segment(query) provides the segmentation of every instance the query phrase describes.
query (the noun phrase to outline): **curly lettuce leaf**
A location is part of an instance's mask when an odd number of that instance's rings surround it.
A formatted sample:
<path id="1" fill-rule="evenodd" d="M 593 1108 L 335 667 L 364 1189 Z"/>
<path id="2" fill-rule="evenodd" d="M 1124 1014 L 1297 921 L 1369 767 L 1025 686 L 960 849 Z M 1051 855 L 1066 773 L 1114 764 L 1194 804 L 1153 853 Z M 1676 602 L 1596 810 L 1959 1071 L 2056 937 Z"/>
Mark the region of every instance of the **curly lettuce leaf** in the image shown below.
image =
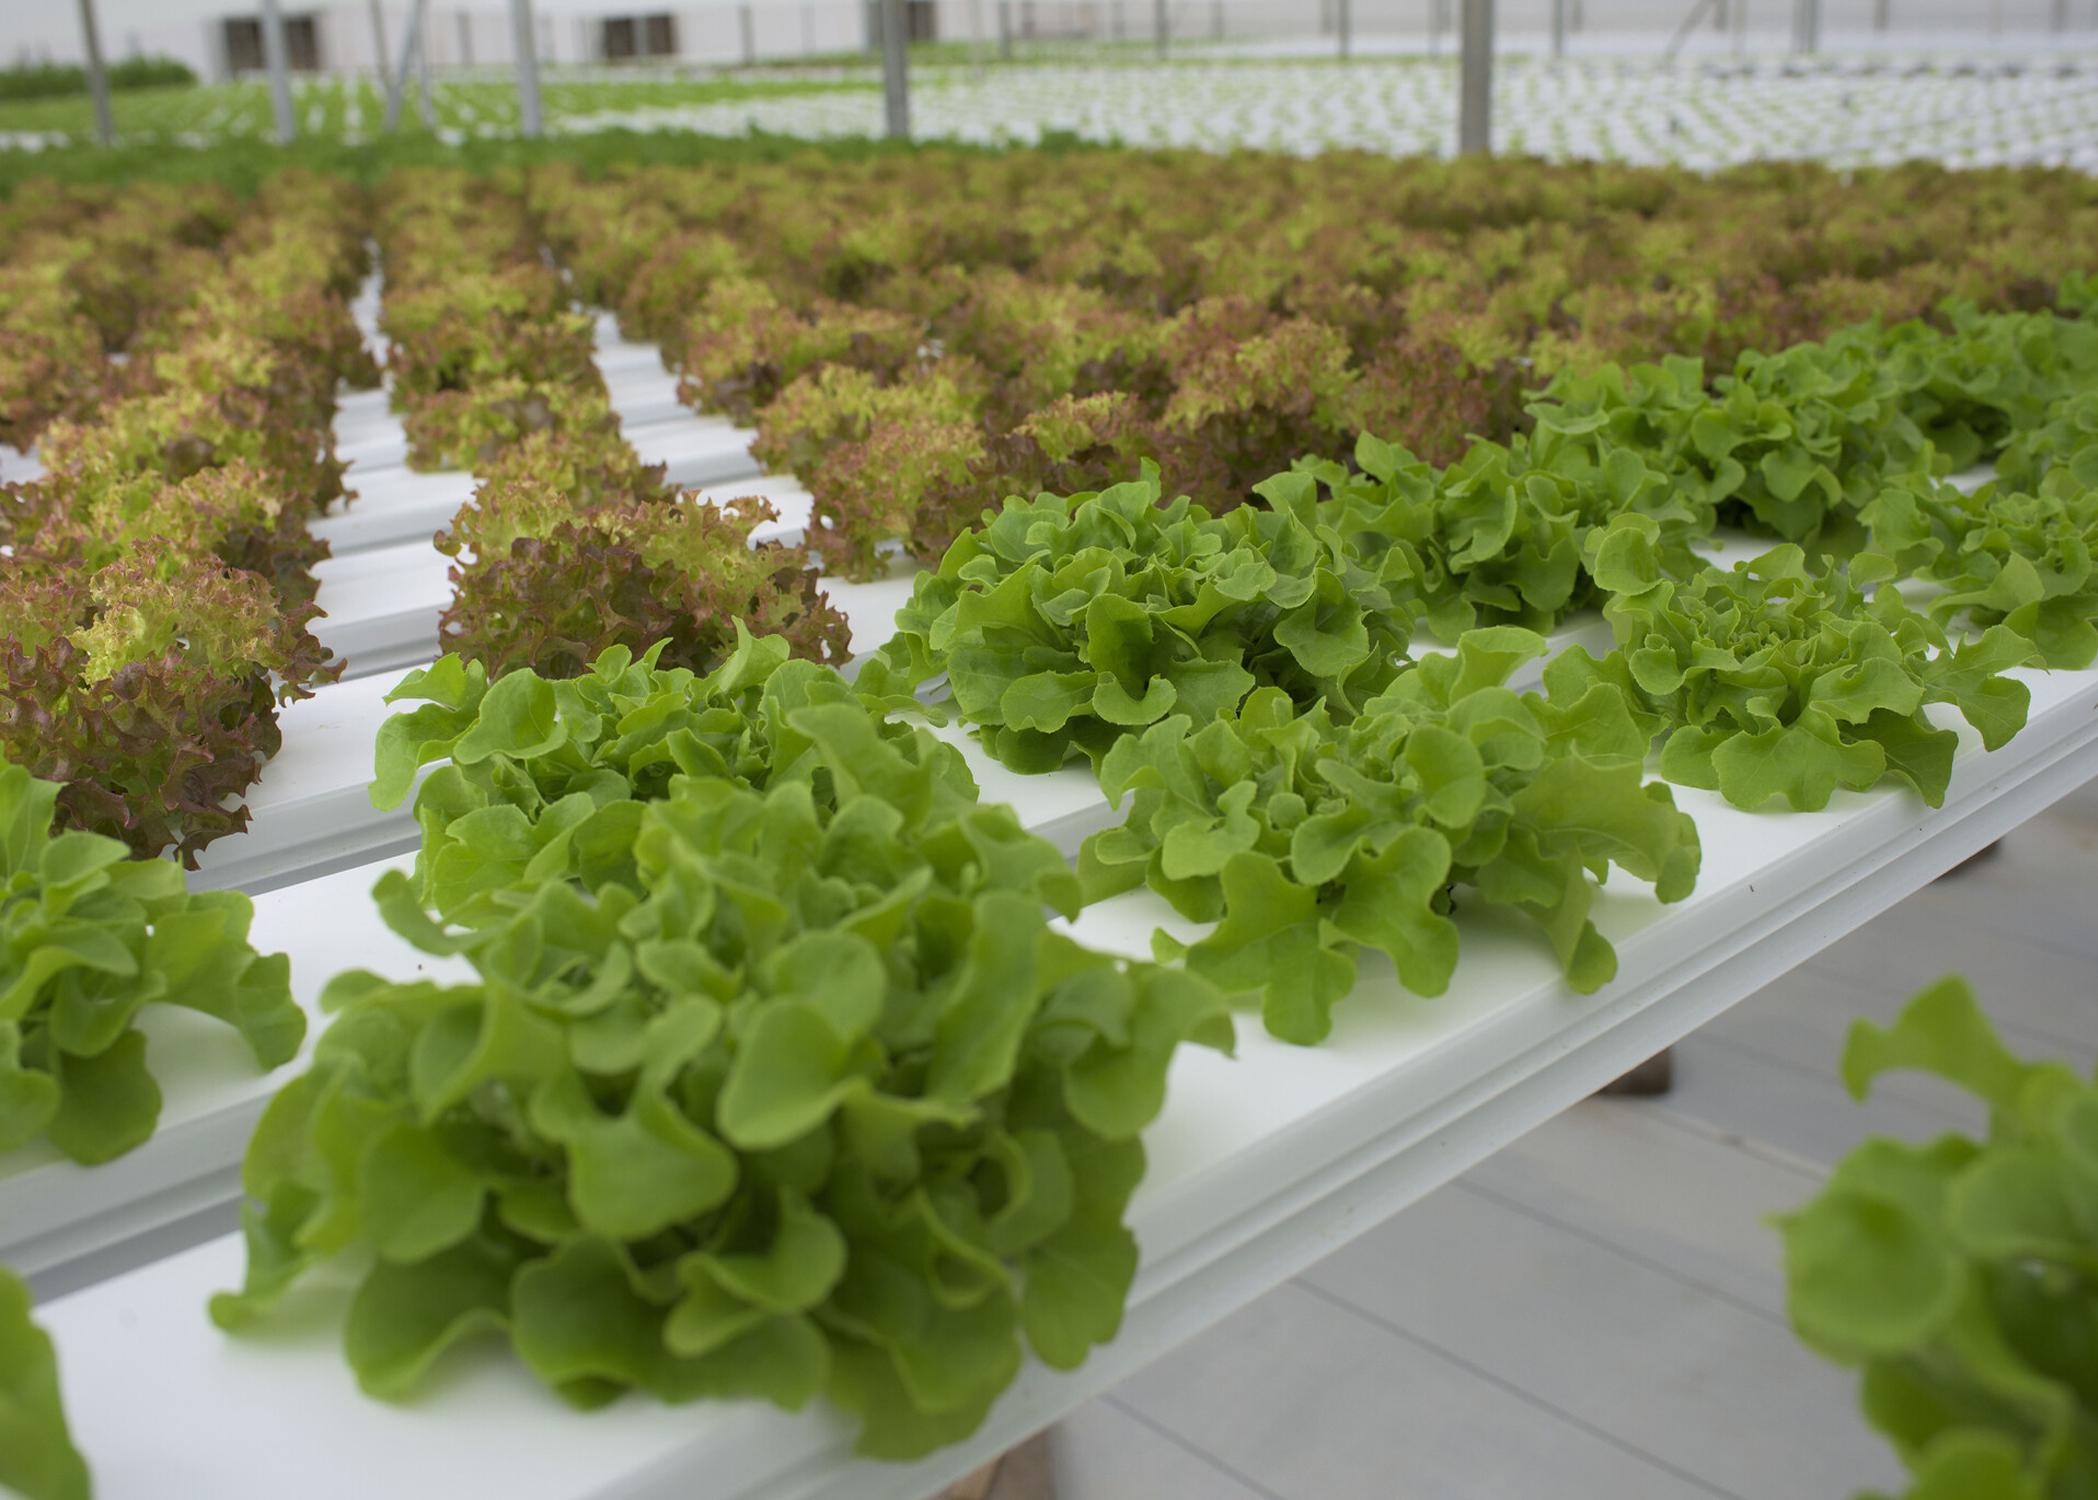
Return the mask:
<path id="1" fill-rule="evenodd" d="M 0 1134 L 0 1153 L 43 1139 L 76 1162 L 98 1163 L 123 1155 L 149 1140 L 159 1120 L 162 1093 L 147 1066 L 145 1037 L 134 1025 L 148 1004 L 178 1005 L 208 1015 L 237 1031 L 265 1071 L 290 1061 L 302 1044 L 307 1019 L 290 994 L 288 958 L 258 955 L 248 941 L 253 905 L 237 892 L 188 892 L 180 869 L 164 861 L 132 861 L 119 841 L 76 830 L 52 832 L 60 787 L 33 778 L 21 767 L 0 765 Z"/>
<path id="2" fill-rule="evenodd" d="M 367 1392 L 405 1398 L 459 1341 L 501 1336 L 551 1389 L 586 1408 L 635 1388 L 669 1401 L 752 1396 L 795 1409 L 822 1392 L 860 1420 L 863 1451 L 903 1459 L 967 1434 L 1018 1370 L 1024 1349 L 1065 1368 L 1116 1332 L 1137 1259 L 1125 1209 L 1144 1168 L 1139 1135 L 1162 1107 L 1170 1058 L 1185 1041 L 1230 1048 L 1232 1031 L 1222 994 L 1198 976 L 1089 953 L 1048 923 L 1078 909 L 1078 882 L 1053 847 L 1023 832 L 1009 808 L 980 806 L 952 750 L 923 730 L 881 724 L 835 675 L 784 659 L 782 644 L 747 642 L 734 673 L 706 680 L 608 654 L 589 678 L 553 685 L 513 672 L 446 726 L 459 792 L 486 798 L 445 825 L 419 882 L 397 872 L 381 883 L 381 910 L 411 943 L 467 958 L 479 978 L 457 986 L 342 975 L 323 1000 L 338 1013 L 306 1072 L 275 1098 L 246 1159 L 248 1283 L 212 1306 L 229 1331 L 260 1324 L 301 1275 L 338 1255 L 366 1265 L 345 1326 L 345 1352 Z"/>
<path id="3" fill-rule="evenodd" d="M 51 1340 L 32 1320 L 28 1290 L 20 1280 L 0 1267 L 0 1489 L 26 1500 L 86 1500 L 92 1491 L 88 1470 L 70 1437 L 61 1400 L 56 1357 Z"/>
<path id="4" fill-rule="evenodd" d="M 1869 1139 L 1837 1165 L 1823 1191 L 1802 1208 L 1776 1220 L 1784 1238 L 1789 1312 L 1801 1338 L 1825 1358 L 1860 1371 L 1864 1414 L 1891 1441 L 1912 1475 L 1911 1500 L 1950 1495 L 2039 1496 L 2074 1492 L 2098 1466 L 2091 1430 L 2092 1366 L 2098 1323 L 2086 1286 L 2098 1263 L 2092 1209 L 2098 1202 L 2098 1085 L 2061 1062 L 2023 1060 L 2005 1049 L 1964 980 L 1947 978 L 1916 995 L 1891 1027 L 1855 1022 L 1843 1057 L 1843 1077 L 1861 1100 L 1880 1076 L 1897 1071 L 1923 1071 L 1974 1095 L 1990 1108 L 1985 1138 L 1949 1135 L 1927 1145 Z"/>

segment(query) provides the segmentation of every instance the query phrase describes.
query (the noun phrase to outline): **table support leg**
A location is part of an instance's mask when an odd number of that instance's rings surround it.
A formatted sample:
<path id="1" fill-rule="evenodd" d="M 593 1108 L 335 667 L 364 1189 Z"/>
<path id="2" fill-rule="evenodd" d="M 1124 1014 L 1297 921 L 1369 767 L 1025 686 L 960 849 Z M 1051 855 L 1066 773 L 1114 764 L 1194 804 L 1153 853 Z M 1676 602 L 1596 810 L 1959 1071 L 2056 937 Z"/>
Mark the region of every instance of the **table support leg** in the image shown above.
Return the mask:
<path id="1" fill-rule="evenodd" d="M 1055 1500 L 1054 1468 L 1050 1430 L 1039 1433 L 948 1487 L 936 1500 Z"/>
<path id="2" fill-rule="evenodd" d="M 1672 1088 L 1672 1049 L 1664 1049 L 1605 1086 L 1599 1093 L 1604 1096 L 1653 1097 L 1668 1094 Z"/>

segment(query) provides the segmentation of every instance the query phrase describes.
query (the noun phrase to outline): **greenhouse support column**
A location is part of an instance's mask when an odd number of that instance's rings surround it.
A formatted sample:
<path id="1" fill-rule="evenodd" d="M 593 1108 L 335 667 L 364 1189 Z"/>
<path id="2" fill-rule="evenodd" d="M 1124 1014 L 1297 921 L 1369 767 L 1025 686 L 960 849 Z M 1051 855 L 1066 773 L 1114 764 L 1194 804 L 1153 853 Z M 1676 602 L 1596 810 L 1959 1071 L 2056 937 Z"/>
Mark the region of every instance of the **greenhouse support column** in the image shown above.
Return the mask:
<path id="1" fill-rule="evenodd" d="M 431 56 L 426 35 L 420 39 L 417 55 L 417 101 L 419 114 L 425 127 L 434 131 L 436 127 L 436 118 L 432 101 L 431 78 Z"/>
<path id="2" fill-rule="evenodd" d="M 470 68 L 474 63 L 472 39 L 471 15 L 463 10 L 456 13 L 455 18 L 459 51 L 459 61 L 462 66 Z"/>
<path id="3" fill-rule="evenodd" d="M 879 0 L 880 32 L 883 72 L 885 125 L 887 137 L 894 139 L 909 139 L 909 127 L 906 18 L 904 0 Z"/>
<path id="4" fill-rule="evenodd" d="M 1567 31 L 1567 8 L 1568 0 L 1552 0 L 1551 25 L 1551 44 L 1552 56 L 1555 61 L 1563 59 L 1565 54 Z"/>
<path id="5" fill-rule="evenodd" d="M 511 8 L 514 60 L 519 96 L 521 133 L 528 138 L 537 138 L 542 134 L 543 122 L 536 41 L 537 33 L 530 0 L 511 0 Z"/>
<path id="6" fill-rule="evenodd" d="M 1002 61 L 1009 62 L 1013 59 L 1013 31 L 1011 7 L 1011 0 L 998 0 L 997 10 L 999 54 Z"/>
<path id="7" fill-rule="evenodd" d="M 389 50 L 386 33 L 384 13 L 380 0 L 370 0 L 369 6 L 375 45 L 375 69 L 383 83 L 386 75 Z"/>
<path id="8" fill-rule="evenodd" d="M 748 67 L 756 63 L 756 55 L 753 8 L 749 3 L 740 5 L 738 13 L 741 53 L 743 64 Z"/>
<path id="9" fill-rule="evenodd" d="M 1224 41 L 1226 32 L 1224 0 L 1214 0 L 1212 20 L 1212 41 Z"/>
<path id="10" fill-rule="evenodd" d="M 420 51 L 423 20 L 427 0 L 413 0 L 402 42 L 399 58 L 389 71 L 382 129 L 389 134 L 398 128 L 401 111 L 405 100 L 410 72 Z"/>
<path id="11" fill-rule="evenodd" d="M 105 147 L 113 144 L 114 134 L 108 82 L 101 51 L 93 0 L 78 0 L 97 140 Z"/>
<path id="12" fill-rule="evenodd" d="M 1491 151 L 1490 119 L 1493 57 L 1493 0 L 1463 0 L 1460 27 L 1460 96 L 1458 146 L 1460 154 L 1485 154 Z"/>
<path id="13" fill-rule="evenodd" d="M 2050 21 L 2052 31 L 2059 33 L 2067 30 L 2068 18 L 2068 0 L 2053 0 Z"/>
<path id="14" fill-rule="evenodd" d="M 1352 0 L 1337 0 L 1336 13 L 1336 24 L 1338 43 L 1338 55 L 1344 61 L 1350 59 L 1352 44 Z"/>
<path id="15" fill-rule="evenodd" d="M 266 66 L 269 76 L 275 139 L 279 145 L 289 144 L 294 139 L 295 123 L 287 67 L 286 46 L 279 0 L 262 0 L 262 36 Z"/>
<path id="16" fill-rule="evenodd" d="M 1891 9 L 1890 0 L 1875 0 L 1873 24 L 1876 31 L 1888 31 L 1891 23 Z M 2061 14 L 2063 6 L 2057 4 L 2057 15 Z"/>
<path id="17" fill-rule="evenodd" d="M 1157 54 L 1161 60 L 1167 56 L 1169 47 L 1169 27 L 1168 0 L 1154 0 L 1154 27 Z"/>

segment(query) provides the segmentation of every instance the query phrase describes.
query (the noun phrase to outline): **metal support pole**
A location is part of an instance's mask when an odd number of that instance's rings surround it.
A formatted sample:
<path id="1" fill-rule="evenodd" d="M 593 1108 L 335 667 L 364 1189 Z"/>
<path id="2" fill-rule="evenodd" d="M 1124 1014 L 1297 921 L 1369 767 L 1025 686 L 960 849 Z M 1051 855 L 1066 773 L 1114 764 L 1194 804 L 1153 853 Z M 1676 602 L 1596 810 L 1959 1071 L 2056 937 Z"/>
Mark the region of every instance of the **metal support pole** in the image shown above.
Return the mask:
<path id="1" fill-rule="evenodd" d="M 907 140 L 909 136 L 907 25 L 904 0 L 879 0 L 886 136 L 892 139 Z"/>
<path id="2" fill-rule="evenodd" d="M 1663 59 L 1672 61 L 1691 34 L 1716 4 L 1723 4 L 1723 0 L 1697 0 L 1664 47 Z"/>
<path id="3" fill-rule="evenodd" d="M 998 0 L 997 10 L 999 54 L 1002 61 L 1009 62 L 1013 59 L 1013 46 L 1014 42 L 1011 7 L 1011 0 Z"/>
<path id="4" fill-rule="evenodd" d="M 738 11 L 741 53 L 743 64 L 748 67 L 756 62 L 756 56 L 753 9 L 749 3 L 740 5 Z"/>
<path id="5" fill-rule="evenodd" d="M 434 131 L 436 119 L 432 101 L 431 78 L 431 59 L 427 36 L 424 36 L 419 47 L 417 61 L 417 104 L 420 117 L 425 127 Z"/>
<path id="6" fill-rule="evenodd" d="M 471 14 L 461 9 L 455 16 L 460 65 L 467 67 L 473 66 L 474 60 L 472 39 Z"/>
<path id="7" fill-rule="evenodd" d="M 1168 0 L 1155 0 L 1154 9 L 1154 26 L 1157 55 L 1161 59 L 1166 58 L 1169 48 L 1169 23 Z"/>
<path id="8" fill-rule="evenodd" d="M 2068 0 L 2053 0 L 2051 11 L 2051 30 L 2057 33 L 2067 30 L 2068 22 Z"/>
<path id="9" fill-rule="evenodd" d="M 511 0 L 514 61 L 519 95 L 521 133 L 528 138 L 537 138 L 542 134 L 543 122 L 536 43 L 537 33 L 530 0 Z"/>
<path id="10" fill-rule="evenodd" d="M 397 129 L 406 95 L 409 75 L 421 49 L 422 24 L 428 0 L 412 0 L 411 7 L 398 60 L 391 69 L 388 80 L 382 129 L 388 134 Z"/>
<path id="11" fill-rule="evenodd" d="M 1551 29 L 1552 56 L 1555 61 L 1563 59 L 1565 55 L 1568 17 L 1567 10 L 1568 0 L 1552 0 Z"/>
<path id="12" fill-rule="evenodd" d="M 286 48 L 281 11 L 278 0 L 262 0 L 262 27 L 265 61 L 270 81 L 275 141 L 282 146 L 294 140 L 295 124 L 287 67 Z"/>
<path id="13" fill-rule="evenodd" d="M 384 13 L 380 0 L 370 0 L 369 7 L 375 43 L 375 69 L 383 81 L 386 74 L 390 51 L 387 40 Z"/>
<path id="14" fill-rule="evenodd" d="M 1212 19 L 1212 41 L 1223 41 L 1226 33 L 1224 0 L 1214 0 Z"/>
<path id="15" fill-rule="evenodd" d="M 101 51 L 93 0 L 78 0 L 97 141 L 106 148 L 114 143 L 114 132 L 107 76 Z"/>
<path id="16" fill-rule="evenodd" d="M 1889 29 L 1891 20 L 1890 11 L 1890 0 L 1875 0 L 1873 19 L 1874 30 L 1883 32 Z M 2062 7 L 2057 5 L 2057 14 L 2061 13 Z"/>
<path id="17" fill-rule="evenodd" d="M 1460 154 L 1486 154 L 1491 152 L 1491 128 L 1490 124 L 1494 29 L 1493 0 L 1462 0 L 1460 42 L 1460 100 L 1458 146 Z"/>
<path id="18" fill-rule="evenodd" d="M 1338 56 L 1345 61 L 1351 57 L 1352 43 L 1352 7 L 1351 0 L 1337 0 L 1336 19 L 1336 26 L 1338 37 Z"/>

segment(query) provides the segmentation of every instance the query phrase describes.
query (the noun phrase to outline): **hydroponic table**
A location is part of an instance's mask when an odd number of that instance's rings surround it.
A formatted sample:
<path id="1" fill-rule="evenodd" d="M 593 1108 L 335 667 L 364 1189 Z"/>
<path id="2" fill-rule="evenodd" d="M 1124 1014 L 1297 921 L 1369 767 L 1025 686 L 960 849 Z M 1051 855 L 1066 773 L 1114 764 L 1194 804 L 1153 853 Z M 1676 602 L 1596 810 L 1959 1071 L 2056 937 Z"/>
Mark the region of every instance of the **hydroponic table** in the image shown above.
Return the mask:
<path id="1" fill-rule="evenodd" d="M 1029 1367 L 972 1440 L 912 1467 L 853 1461 L 844 1426 L 820 1409 L 797 1417 L 749 1404 L 664 1408 L 640 1399 L 588 1416 L 570 1412 L 492 1345 L 461 1355 L 425 1400 L 395 1408 L 360 1396 L 336 1345 L 342 1291 L 316 1292 L 308 1315 L 255 1339 L 228 1339 L 206 1320 L 205 1299 L 240 1280 L 241 1243 L 229 1236 L 51 1304 L 45 1321 L 59 1343 L 68 1405 L 105 1497 L 207 1494 L 225 1500 L 295 1493 L 312 1500 L 453 1493 L 461 1482 L 520 1500 L 632 1497 L 911 1500 L 955 1477 L 1267 1290 L 1724 1009 L 2098 773 L 2098 672 L 2034 676 L 2033 722 L 2008 748 L 1986 756 L 1967 735 L 1944 808 L 1929 811 L 1906 793 L 1842 794 L 1825 814 L 1746 815 L 1703 793 L 1679 793 L 1703 832 L 1706 867 L 1694 897 L 1665 909 L 1639 889 L 1606 889 L 1597 920 L 1621 953 L 1620 977 L 1596 997 L 1573 997 L 1531 934 L 1466 918 L 1464 955 L 1449 994 L 1431 1001 L 1405 994 L 1387 969 L 1368 967 L 1327 1045 L 1305 1050 L 1275 1042 L 1242 1018 L 1236 1061 L 1188 1051 L 1175 1063 L 1166 1113 L 1146 1137 L 1152 1165 L 1131 1212 L 1145 1258 L 1122 1334 L 1073 1375 Z M 282 920 L 321 932 L 322 951 L 390 965 L 379 928 L 330 881 L 288 891 Z M 1090 910 L 1076 926 L 1089 941 L 1141 954 L 1153 926 L 1174 919 L 1145 892 Z"/>
<path id="2" fill-rule="evenodd" d="M 854 1461 L 845 1424 L 821 1408 L 796 1416 L 748 1403 L 668 1409 L 636 1398 L 584 1417 L 558 1403 L 491 1341 L 454 1354 L 424 1400 L 401 1408 L 364 1399 L 336 1347 L 345 1286 L 320 1284 L 261 1336 L 231 1340 L 207 1322 L 205 1300 L 242 1278 L 240 1240 L 227 1235 L 54 1301 L 41 1314 L 57 1341 L 71 1420 L 105 1500 L 188 1495 L 338 1500 L 488 1492 L 524 1500 L 816 1500 L 917 1500 L 1259 1295 L 1687 1032 L 2098 774 L 2098 672 L 2022 674 L 2034 693 L 2029 727 L 2003 750 L 1987 755 L 1964 725 L 1950 793 L 1935 811 L 1905 792 L 1840 793 L 1825 813 L 1747 815 L 1704 793 L 1677 791 L 1701 829 L 1705 866 L 1695 895 L 1670 908 L 1622 877 L 1605 888 L 1595 918 L 1620 953 L 1620 975 L 1597 996 L 1573 996 L 1540 939 L 1520 925 L 1463 913 L 1464 953 L 1449 993 L 1432 1001 L 1404 993 L 1386 964 L 1368 961 L 1325 1046 L 1290 1048 L 1241 1017 L 1236 1061 L 1189 1049 L 1175 1061 L 1167 1109 L 1146 1138 L 1152 1166 L 1131 1210 L 1144 1261 L 1121 1335 L 1071 1375 L 1029 1366 L 975 1438 L 911 1467 Z M 363 790 L 389 672 L 330 687 L 286 714 L 286 748 L 257 789 L 255 831 L 218 846 L 212 872 L 258 889 L 256 941 L 290 950 L 303 1003 L 340 967 L 443 973 L 386 931 L 364 892 L 387 862 L 372 857 L 414 833 L 404 815 L 373 812 Z M 237 1152 L 270 1090 L 227 1044 L 174 1014 L 152 1038 L 169 1099 L 161 1134 L 132 1157 L 90 1173 L 50 1159 L 17 1159 L 0 1182 L 0 1258 L 36 1273 L 120 1255 L 145 1232 L 234 1197 Z M 1084 771 L 1022 779 L 988 762 L 960 739 L 984 790 L 1067 851 L 1111 816 Z M 1074 928 L 1096 945 L 1144 955 L 1154 927 L 1189 930 L 1148 891 L 1091 908 Z M 899 577 L 841 593 L 860 650 L 879 640 L 908 580 Z M 381 543 L 346 552 L 426 567 L 430 549 Z M 360 483 L 376 515 L 396 482 Z"/>

